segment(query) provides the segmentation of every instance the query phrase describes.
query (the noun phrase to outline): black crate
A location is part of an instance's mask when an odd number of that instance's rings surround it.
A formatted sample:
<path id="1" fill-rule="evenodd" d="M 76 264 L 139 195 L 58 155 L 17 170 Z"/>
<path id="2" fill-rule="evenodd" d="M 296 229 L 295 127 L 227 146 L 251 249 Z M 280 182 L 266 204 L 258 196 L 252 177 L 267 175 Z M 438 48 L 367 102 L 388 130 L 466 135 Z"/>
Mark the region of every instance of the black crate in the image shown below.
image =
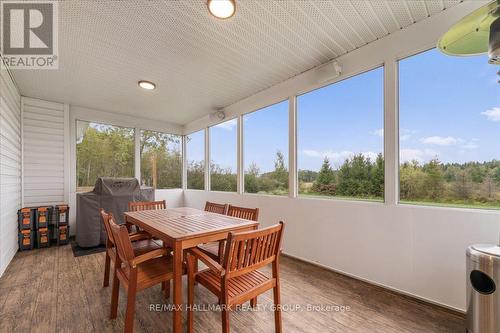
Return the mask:
<path id="1" fill-rule="evenodd" d="M 50 245 L 50 240 L 49 229 L 47 228 L 41 228 L 36 231 L 37 240 L 37 248 L 49 247 Z"/>
<path id="2" fill-rule="evenodd" d="M 56 225 L 57 227 L 62 226 L 67 226 L 69 222 L 69 206 L 67 205 L 56 205 L 55 208 L 55 217 Z"/>
<path id="3" fill-rule="evenodd" d="M 29 229 L 25 229 L 20 232 L 19 233 L 19 250 L 22 251 L 26 250 L 30 250 L 34 248 L 34 232 Z"/>
<path id="4" fill-rule="evenodd" d="M 69 229 L 70 229 L 69 225 L 65 225 L 67 226 L 60 226 L 56 228 L 57 245 L 64 245 L 69 243 Z"/>
<path id="5" fill-rule="evenodd" d="M 41 206 L 43 207 L 38 207 L 36 211 L 35 221 L 36 229 L 47 228 L 48 228 L 49 224 L 51 224 L 53 208 L 52 206 Z"/>
<path id="6" fill-rule="evenodd" d="M 19 230 L 27 230 L 34 229 L 35 225 L 35 215 L 36 209 L 34 208 L 23 208 L 19 210 L 18 211 L 18 220 Z"/>

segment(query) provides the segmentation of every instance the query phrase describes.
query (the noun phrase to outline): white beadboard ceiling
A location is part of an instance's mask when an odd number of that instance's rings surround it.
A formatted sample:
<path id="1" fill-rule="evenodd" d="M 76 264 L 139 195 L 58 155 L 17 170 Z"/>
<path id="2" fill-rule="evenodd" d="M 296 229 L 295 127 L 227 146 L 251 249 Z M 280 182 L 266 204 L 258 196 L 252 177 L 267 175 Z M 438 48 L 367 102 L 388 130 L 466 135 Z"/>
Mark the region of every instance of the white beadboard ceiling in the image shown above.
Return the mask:
<path id="1" fill-rule="evenodd" d="M 458 0 L 301 0 L 291 1 L 237 0 L 237 14 L 229 20 L 217 20 L 208 13 L 205 0 L 153 1 L 71 1 L 59 2 L 59 70 L 14 70 L 14 77 L 23 95 L 33 97 L 183 124 L 199 118 L 220 107 L 224 107 L 305 71 L 462 2 Z M 141 79 L 157 82 L 157 89 L 152 92 L 141 90 L 136 84 Z"/>

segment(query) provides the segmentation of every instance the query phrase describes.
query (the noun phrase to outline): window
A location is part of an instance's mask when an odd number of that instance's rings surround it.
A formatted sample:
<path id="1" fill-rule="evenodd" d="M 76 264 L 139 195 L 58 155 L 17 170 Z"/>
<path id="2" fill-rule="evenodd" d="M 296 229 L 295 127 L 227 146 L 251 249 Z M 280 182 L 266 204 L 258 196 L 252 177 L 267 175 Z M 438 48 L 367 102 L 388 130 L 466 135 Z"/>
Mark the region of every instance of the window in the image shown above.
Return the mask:
<path id="1" fill-rule="evenodd" d="M 150 186 L 156 189 L 182 188 L 182 137 L 178 135 L 169 134 L 147 130 L 141 130 L 140 150 L 141 162 L 141 181 L 143 185 Z"/>
<path id="2" fill-rule="evenodd" d="M 316 90 L 307 93 L 297 97 L 297 154 L 299 189 L 299 196 L 318 196 L 378 200 L 383 200 L 384 190 L 383 123 L 384 114 L 383 95 L 383 67 L 375 69 Z"/>
<path id="3" fill-rule="evenodd" d="M 222 191 L 235 192 L 237 188 L 237 119 L 233 119 L 209 128 L 210 140 L 210 188 L 214 191 Z"/>
<path id="4" fill-rule="evenodd" d="M 500 130 L 500 98 L 496 74 L 498 68 L 488 64 L 487 56 L 463 57 L 453 57 L 447 56 L 434 49 L 399 61 L 400 163 L 400 200 L 405 203 L 500 208 L 500 151 L 497 146 Z"/>
<path id="5" fill-rule="evenodd" d="M 187 173 L 187 189 L 194 189 L 203 190 L 205 181 L 205 130 L 201 130 L 186 136 L 186 151 Z"/>
<path id="6" fill-rule="evenodd" d="M 244 150 L 244 168 L 245 174 L 244 189 L 246 193 L 262 193 L 282 195 L 288 194 L 288 100 L 283 102 L 273 105 L 243 116 Z"/>
<path id="7" fill-rule="evenodd" d="M 76 126 L 77 132 L 76 145 L 77 183 L 77 192 L 88 191 L 92 190 L 98 177 L 134 177 L 134 129 L 83 121 L 77 121 Z"/>

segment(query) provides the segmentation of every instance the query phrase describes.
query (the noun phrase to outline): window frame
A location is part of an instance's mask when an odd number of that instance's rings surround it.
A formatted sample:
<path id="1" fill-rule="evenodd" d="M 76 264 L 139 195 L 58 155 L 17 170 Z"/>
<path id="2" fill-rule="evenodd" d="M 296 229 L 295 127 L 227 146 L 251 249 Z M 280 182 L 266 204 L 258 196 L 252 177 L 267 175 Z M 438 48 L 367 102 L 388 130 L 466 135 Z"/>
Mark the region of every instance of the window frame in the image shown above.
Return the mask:
<path id="1" fill-rule="evenodd" d="M 184 147 L 184 161 L 183 174 L 184 172 L 183 190 L 188 191 L 207 191 L 207 162 L 206 164 L 207 158 L 207 137 L 208 127 L 203 127 L 202 129 L 195 130 L 183 135 Z M 188 188 L 188 178 L 187 171 L 188 163 L 187 154 L 188 150 L 187 143 L 187 137 L 198 132 L 203 132 L 203 139 L 204 143 L 203 148 L 204 155 L 203 159 L 204 165 L 204 189 L 198 189 Z"/>
<path id="2" fill-rule="evenodd" d="M 242 150 L 241 129 L 241 115 L 228 118 L 226 118 L 222 121 L 212 124 L 206 127 L 205 152 L 206 159 L 205 162 L 206 174 L 205 183 L 205 187 L 206 191 L 211 192 L 218 193 L 237 194 L 241 194 L 242 185 L 241 184 L 241 154 Z M 228 191 L 212 190 L 211 157 L 212 159 L 212 136 L 211 129 L 223 123 L 228 122 L 233 120 L 236 120 L 236 187 L 236 191 Z"/>
<path id="3" fill-rule="evenodd" d="M 311 89 L 303 90 L 297 93 L 293 96 L 295 99 L 295 111 L 294 109 L 295 125 L 294 131 L 295 137 L 295 157 L 295 190 L 296 195 L 294 198 L 309 200 L 337 200 L 343 202 L 368 203 L 373 204 L 387 204 L 387 176 L 388 162 L 386 158 L 387 152 L 386 126 L 387 100 L 386 95 L 387 81 L 386 83 L 387 62 L 381 62 L 374 65 L 365 67 L 343 76 L 342 75 L 332 80 L 317 86 Z M 380 200 L 363 198 L 330 196 L 313 195 L 309 196 L 300 195 L 299 190 L 299 185 L 298 175 L 299 171 L 298 146 L 298 133 L 299 129 L 298 120 L 298 98 L 304 95 L 342 82 L 378 69 L 382 69 L 382 127 L 384 131 L 382 139 L 383 144 L 382 151 L 384 159 L 384 187 L 383 196 Z"/>
<path id="4" fill-rule="evenodd" d="M 139 181 L 142 186 L 142 157 L 140 153 L 140 143 L 142 139 L 142 131 L 149 131 L 158 133 L 163 134 L 175 136 L 179 137 L 180 141 L 181 167 L 181 182 L 179 187 L 165 188 L 154 188 L 154 190 L 160 190 L 158 191 L 167 190 L 176 190 L 184 188 L 184 172 L 185 150 L 184 144 L 185 140 L 185 136 L 182 134 L 178 134 L 168 133 L 164 131 L 146 129 L 144 128 L 138 128 L 139 136 L 139 147 L 135 147 L 136 149 L 139 148 L 139 157 L 140 161 L 139 174 Z"/>
<path id="5" fill-rule="evenodd" d="M 395 91 L 397 98 L 396 104 L 397 124 L 396 140 L 397 144 L 396 165 L 395 169 L 396 177 L 396 206 L 409 207 L 417 209 L 430 209 L 445 210 L 458 211 L 458 210 L 470 212 L 482 212 L 495 213 L 500 212 L 500 208 L 479 206 L 475 207 L 474 206 L 464 207 L 459 205 L 440 203 L 424 202 L 418 203 L 401 201 L 401 174 L 400 166 L 401 158 L 400 154 L 401 150 L 400 137 L 400 105 L 401 103 L 399 98 L 401 90 L 400 77 L 400 63 L 405 60 L 420 55 L 429 51 L 437 49 L 436 43 L 428 43 L 427 45 L 411 52 L 407 52 L 398 56 L 394 59 L 396 76 L 396 87 Z"/>
<path id="6" fill-rule="evenodd" d="M 287 124 L 290 124 L 290 98 L 285 98 L 260 108 L 255 109 L 251 111 L 240 114 L 241 120 L 238 121 L 242 124 L 241 125 L 240 133 L 238 134 L 239 138 L 241 135 L 241 144 L 239 148 L 241 152 L 240 162 L 241 164 L 241 176 L 237 176 L 240 180 L 241 186 L 241 194 L 245 195 L 249 195 L 253 196 L 258 195 L 276 197 L 289 197 L 293 192 L 291 187 L 292 185 L 290 181 L 290 173 L 292 172 L 290 166 L 290 147 L 291 149 L 290 140 L 290 125 L 288 125 L 288 140 L 286 154 L 287 152 L 287 157 L 288 181 L 288 193 L 281 195 L 269 193 L 251 193 L 245 191 L 245 178 L 246 174 L 245 169 L 245 144 L 244 117 L 284 102 L 287 101 L 288 112 L 287 116 L 288 120 Z"/>
<path id="7" fill-rule="evenodd" d="M 99 121 L 87 120 L 80 117 L 74 117 L 74 123 L 75 129 L 73 137 L 74 143 L 74 158 L 75 166 L 73 171 L 75 175 L 73 185 L 75 188 L 74 193 L 86 193 L 78 191 L 78 156 L 77 147 L 78 143 L 77 136 L 78 122 L 86 122 L 90 124 L 92 123 L 101 125 L 132 129 L 133 130 L 134 150 L 133 158 L 134 170 L 134 178 L 137 178 L 137 172 L 136 168 L 137 164 L 137 151 L 136 143 L 137 131 L 137 127 L 135 127 L 124 125 L 117 125 L 113 122 L 106 123 L 106 121 Z M 139 157 L 139 164 L 140 162 L 140 155 Z M 140 170 L 139 173 L 140 176 Z M 140 183 L 140 177 L 139 180 Z"/>
<path id="8" fill-rule="evenodd" d="M 182 171 L 183 175 L 185 168 L 184 164 L 185 156 L 185 136 L 181 131 L 178 134 L 171 130 L 159 128 L 152 128 L 148 126 L 143 126 L 129 123 L 125 121 L 123 122 L 116 120 L 115 115 L 110 113 L 103 116 L 98 115 L 92 116 L 82 112 L 87 110 L 95 112 L 96 110 L 77 107 L 77 111 L 70 109 L 69 123 L 70 161 L 69 186 L 70 195 L 78 193 L 84 193 L 77 191 L 78 180 L 77 175 L 77 170 L 78 166 L 77 161 L 77 122 L 83 122 L 94 123 L 111 126 L 125 128 L 129 128 L 134 130 L 134 177 L 141 183 L 141 162 L 140 149 L 141 131 L 145 130 L 174 135 L 181 137 Z M 183 176 L 181 180 L 181 188 L 157 189 L 155 191 L 183 190 L 185 185 L 185 177 Z"/>

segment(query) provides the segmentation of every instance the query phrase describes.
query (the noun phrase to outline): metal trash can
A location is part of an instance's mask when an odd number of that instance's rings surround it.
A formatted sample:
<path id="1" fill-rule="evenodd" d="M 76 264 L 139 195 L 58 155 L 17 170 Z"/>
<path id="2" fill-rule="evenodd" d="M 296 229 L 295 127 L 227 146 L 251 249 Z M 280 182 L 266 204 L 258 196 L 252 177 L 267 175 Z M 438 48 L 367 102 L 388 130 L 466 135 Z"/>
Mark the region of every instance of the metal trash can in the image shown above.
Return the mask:
<path id="1" fill-rule="evenodd" d="M 479 244 L 470 246 L 467 250 L 466 254 L 467 280 L 467 313 L 466 317 L 467 333 L 500 333 L 500 289 L 500 258 L 500 246 L 489 244 Z"/>

